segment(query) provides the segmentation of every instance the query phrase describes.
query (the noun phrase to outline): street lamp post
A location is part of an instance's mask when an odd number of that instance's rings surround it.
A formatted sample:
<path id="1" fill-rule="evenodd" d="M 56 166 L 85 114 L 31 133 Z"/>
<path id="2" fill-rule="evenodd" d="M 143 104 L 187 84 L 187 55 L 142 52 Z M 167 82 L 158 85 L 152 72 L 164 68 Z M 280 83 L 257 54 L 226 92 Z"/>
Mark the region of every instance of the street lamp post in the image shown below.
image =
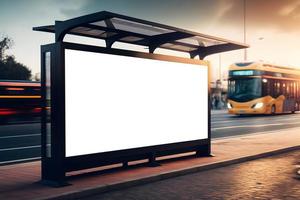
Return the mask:
<path id="1" fill-rule="evenodd" d="M 221 53 L 219 53 L 219 80 L 222 81 L 222 60 Z"/>
<path id="2" fill-rule="evenodd" d="M 244 24 L 243 22 L 244 26 L 244 42 L 246 45 L 246 0 L 244 0 L 243 7 L 244 5 L 244 20 L 243 18 Z M 245 48 L 244 51 L 244 61 L 247 61 L 247 48 Z"/>

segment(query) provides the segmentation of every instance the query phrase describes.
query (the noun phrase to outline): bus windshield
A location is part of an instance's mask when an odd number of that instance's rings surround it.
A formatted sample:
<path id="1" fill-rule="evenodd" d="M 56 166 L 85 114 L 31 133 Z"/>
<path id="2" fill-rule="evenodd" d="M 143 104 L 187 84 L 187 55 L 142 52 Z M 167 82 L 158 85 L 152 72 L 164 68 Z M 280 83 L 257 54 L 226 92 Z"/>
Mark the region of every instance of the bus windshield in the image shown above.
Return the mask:
<path id="1" fill-rule="evenodd" d="M 252 100 L 256 98 L 260 98 L 262 95 L 262 87 L 261 78 L 243 78 L 241 79 L 230 79 L 228 83 L 228 99 L 230 99 L 239 102 L 244 102 Z"/>

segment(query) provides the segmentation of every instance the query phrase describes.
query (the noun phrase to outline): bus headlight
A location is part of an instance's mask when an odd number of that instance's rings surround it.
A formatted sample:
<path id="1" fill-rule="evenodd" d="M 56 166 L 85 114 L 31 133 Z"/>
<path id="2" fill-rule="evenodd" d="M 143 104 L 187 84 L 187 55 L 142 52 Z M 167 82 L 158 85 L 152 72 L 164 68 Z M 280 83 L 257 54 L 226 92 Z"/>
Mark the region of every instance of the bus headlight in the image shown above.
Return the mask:
<path id="1" fill-rule="evenodd" d="M 228 101 L 227 106 L 229 110 L 230 108 L 231 110 L 232 106 Z"/>
<path id="2" fill-rule="evenodd" d="M 253 108 L 256 109 L 262 108 L 264 104 L 261 102 L 254 104 Z"/>

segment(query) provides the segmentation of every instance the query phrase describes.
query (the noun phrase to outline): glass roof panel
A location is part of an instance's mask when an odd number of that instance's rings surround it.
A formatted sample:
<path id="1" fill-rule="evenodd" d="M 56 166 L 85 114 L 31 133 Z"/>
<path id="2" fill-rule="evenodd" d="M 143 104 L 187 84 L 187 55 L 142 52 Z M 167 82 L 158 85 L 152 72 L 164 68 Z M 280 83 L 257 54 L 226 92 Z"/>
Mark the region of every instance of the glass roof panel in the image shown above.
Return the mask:
<path id="1" fill-rule="evenodd" d="M 95 36 L 99 36 L 103 34 L 104 33 L 106 32 L 101 30 L 95 29 L 93 29 L 85 27 L 78 27 L 76 28 L 75 28 L 70 31 L 71 33 L 75 33 L 75 34 L 77 33 L 85 35 Z"/>
<path id="2" fill-rule="evenodd" d="M 126 20 L 118 18 L 112 18 L 111 21 L 115 27 L 117 29 L 121 30 L 128 31 L 141 34 L 151 36 L 166 33 L 174 32 L 174 31 L 162 28 L 152 26 L 145 24 L 140 23 Z"/>
<path id="3" fill-rule="evenodd" d="M 182 39 L 176 41 L 179 42 L 187 44 L 191 44 L 193 45 L 206 47 L 216 45 L 223 44 L 227 43 L 225 42 L 213 39 L 206 38 L 199 36 L 195 36 L 193 37 Z"/>
<path id="4" fill-rule="evenodd" d="M 211 46 L 216 45 L 225 44 L 226 42 L 218 40 L 207 38 L 199 36 L 194 36 L 196 37 L 192 37 L 200 43 L 198 44 L 203 44 L 203 46 L 208 47 L 206 46 Z"/>
<path id="5" fill-rule="evenodd" d="M 107 27 L 104 21 L 102 20 L 103 21 L 98 21 L 90 24 L 103 27 Z"/>
<path id="6" fill-rule="evenodd" d="M 72 19 L 72 23 L 65 23 L 70 20 L 60 21 L 54 25 L 38 27 L 35 27 L 34 30 L 39 31 L 52 32 L 56 34 L 56 41 L 63 41 L 64 35 L 69 34 L 84 36 L 94 38 L 105 39 L 120 33 L 120 37 L 114 37 L 111 41 L 121 42 L 131 44 L 145 46 L 151 46 L 155 48 L 162 48 L 191 53 L 196 50 L 203 50 L 205 55 L 205 47 L 211 47 L 208 54 L 218 53 L 228 51 L 245 48 L 249 47 L 247 45 L 212 36 L 181 29 L 178 28 L 156 23 L 108 12 L 104 11 Z M 56 30 L 61 30 L 54 27 L 59 24 L 66 32 Z M 173 33 L 168 35 L 167 33 Z M 223 44 L 229 44 L 227 45 L 221 45 Z M 99 19 L 99 21 L 95 20 Z"/>
<path id="7" fill-rule="evenodd" d="M 103 32 L 105 33 L 101 34 L 101 36 L 106 38 L 109 37 L 116 35 L 117 35 L 117 33 L 109 32 Z"/>
<path id="8" fill-rule="evenodd" d="M 128 36 L 120 39 L 121 41 L 132 42 L 140 41 L 141 40 L 145 38 L 136 37 L 132 36 Z"/>
<path id="9" fill-rule="evenodd" d="M 186 46 L 169 43 L 167 43 L 162 45 L 159 47 L 164 48 L 168 48 L 176 50 L 189 52 L 190 51 L 196 50 L 198 48 L 193 48 L 189 46 Z"/>
<path id="10" fill-rule="evenodd" d="M 194 45 L 199 46 L 200 45 L 201 47 L 201 43 L 199 43 L 199 41 L 193 37 L 189 38 L 188 38 L 177 40 L 177 42 L 181 42 L 182 43 Z"/>

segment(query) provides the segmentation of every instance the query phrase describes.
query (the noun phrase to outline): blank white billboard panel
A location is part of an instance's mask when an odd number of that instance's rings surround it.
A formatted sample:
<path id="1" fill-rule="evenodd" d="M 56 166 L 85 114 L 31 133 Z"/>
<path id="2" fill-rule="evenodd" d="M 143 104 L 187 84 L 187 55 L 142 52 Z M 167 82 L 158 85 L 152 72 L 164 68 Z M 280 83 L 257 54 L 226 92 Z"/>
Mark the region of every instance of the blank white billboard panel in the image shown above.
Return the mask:
<path id="1" fill-rule="evenodd" d="M 206 66 L 123 56 L 100 53 L 96 53 L 73 50 L 65 50 L 65 56 L 66 134 L 66 157 L 81 155 L 142 147 L 204 139 L 208 138 L 208 70 Z"/>

